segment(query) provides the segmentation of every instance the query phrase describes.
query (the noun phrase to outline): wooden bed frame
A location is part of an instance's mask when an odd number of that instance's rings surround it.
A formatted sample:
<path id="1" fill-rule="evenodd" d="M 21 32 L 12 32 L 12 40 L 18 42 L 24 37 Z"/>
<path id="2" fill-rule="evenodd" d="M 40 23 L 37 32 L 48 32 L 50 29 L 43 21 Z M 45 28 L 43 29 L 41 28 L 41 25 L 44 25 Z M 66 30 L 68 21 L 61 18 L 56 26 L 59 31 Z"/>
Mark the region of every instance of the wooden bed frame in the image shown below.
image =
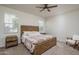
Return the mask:
<path id="1" fill-rule="evenodd" d="M 43 53 L 49 49 L 50 48 L 56 45 L 56 37 L 51 38 L 53 39 L 48 40 L 36 45 L 34 50 L 33 53 L 30 54 L 39 55 Z M 39 31 L 39 27 L 37 26 L 31 26 L 21 25 L 21 36 L 23 32 L 24 31 Z M 23 44 L 22 40 L 21 38 L 21 41 Z M 26 45 L 25 47 L 27 48 Z"/>

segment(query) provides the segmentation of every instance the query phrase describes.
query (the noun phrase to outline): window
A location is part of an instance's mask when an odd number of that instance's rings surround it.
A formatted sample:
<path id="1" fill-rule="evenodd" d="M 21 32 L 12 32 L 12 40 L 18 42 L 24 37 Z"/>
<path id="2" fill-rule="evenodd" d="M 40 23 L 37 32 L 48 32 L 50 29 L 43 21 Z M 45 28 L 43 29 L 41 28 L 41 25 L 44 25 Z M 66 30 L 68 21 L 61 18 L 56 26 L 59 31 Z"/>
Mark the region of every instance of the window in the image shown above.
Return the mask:
<path id="1" fill-rule="evenodd" d="M 41 33 L 44 32 L 44 21 L 40 20 L 39 21 L 39 30 Z"/>
<path id="2" fill-rule="evenodd" d="M 18 25 L 16 21 L 17 21 L 17 17 L 13 15 L 9 14 L 5 14 L 4 25 L 5 23 L 5 31 L 6 33 L 17 32 L 17 27 Z"/>
<path id="3" fill-rule="evenodd" d="M 44 22 L 40 20 L 39 21 L 39 26 L 42 27 L 44 26 Z"/>

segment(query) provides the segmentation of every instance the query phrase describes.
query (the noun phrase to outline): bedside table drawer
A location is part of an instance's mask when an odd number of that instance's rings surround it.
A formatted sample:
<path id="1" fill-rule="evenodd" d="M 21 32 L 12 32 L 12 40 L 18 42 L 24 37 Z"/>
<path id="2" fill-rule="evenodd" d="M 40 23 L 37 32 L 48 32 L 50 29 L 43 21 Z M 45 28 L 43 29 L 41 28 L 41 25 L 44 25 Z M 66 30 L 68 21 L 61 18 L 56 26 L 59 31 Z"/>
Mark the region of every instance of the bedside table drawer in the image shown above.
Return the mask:
<path id="1" fill-rule="evenodd" d="M 18 37 L 16 36 L 7 36 L 6 39 L 6 46 L 5 44 L 6 48 L 11 47 L 17 45 L 18 45 Z"/>
<path id="2" fill-rule="evenodd" d="M 16 41 L 17 38 L 6 38 L 7 43 L 8 42 L 12 41 Z"/>
<path id="3" fill-rule="evenodd" d="M 11 37 L 7 36 L 6 39 L 6 41 L 13 41 L 17 39 L 17 36 L 9 36 Z"/>
<path id="4" fill-rule="evenodd" d="M 8 42 L 10 43 L 6 44 L 8 48 L 9 47 L 16 46 L 18 44 L 17 41 L 13 41 L 15 42 Z"/>

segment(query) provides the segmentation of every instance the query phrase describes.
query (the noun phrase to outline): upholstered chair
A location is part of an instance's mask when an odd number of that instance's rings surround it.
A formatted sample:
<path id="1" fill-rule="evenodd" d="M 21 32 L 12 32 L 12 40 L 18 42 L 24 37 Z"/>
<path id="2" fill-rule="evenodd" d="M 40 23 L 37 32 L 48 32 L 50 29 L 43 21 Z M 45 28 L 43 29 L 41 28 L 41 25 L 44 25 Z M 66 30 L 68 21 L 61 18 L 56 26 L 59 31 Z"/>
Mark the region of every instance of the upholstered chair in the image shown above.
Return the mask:
<path id="1" fill-rule="evenodd" d="M 66 44 L 73 46 L 75 48 L 79 42 L 79 35 L 73 35 L 73 37 L 69 38 L 71 37 L 67 37 Z"/>

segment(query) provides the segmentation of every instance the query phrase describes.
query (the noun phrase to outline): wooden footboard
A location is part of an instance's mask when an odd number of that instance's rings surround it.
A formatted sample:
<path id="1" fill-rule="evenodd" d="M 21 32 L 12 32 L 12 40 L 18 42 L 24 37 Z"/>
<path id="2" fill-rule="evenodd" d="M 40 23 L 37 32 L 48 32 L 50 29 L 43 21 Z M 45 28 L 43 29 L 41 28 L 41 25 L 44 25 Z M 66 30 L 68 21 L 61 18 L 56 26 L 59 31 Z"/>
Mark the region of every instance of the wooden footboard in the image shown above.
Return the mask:
<path id="1" fill-rule="evenodd" d="M 50 39 L 39 44 L 35 46 L 35 48 L 33 54 L 35 55 L 39 55 L 43 53 L 49 49 L 50 48 L 56 45 L 56 37 L 55 37 L 51 39 Z"/>

